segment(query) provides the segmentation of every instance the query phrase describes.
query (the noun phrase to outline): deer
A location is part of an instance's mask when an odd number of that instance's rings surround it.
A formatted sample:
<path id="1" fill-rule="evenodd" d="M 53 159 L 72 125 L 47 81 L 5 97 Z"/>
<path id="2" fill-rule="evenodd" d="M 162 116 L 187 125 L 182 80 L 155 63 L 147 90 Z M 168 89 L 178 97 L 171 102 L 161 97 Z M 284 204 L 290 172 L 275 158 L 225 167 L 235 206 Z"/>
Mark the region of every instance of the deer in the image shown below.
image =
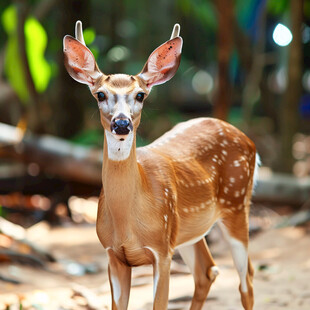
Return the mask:
<path id="1" fill-rule="evenodd" d="M 178 124 L 152 143 L 140 148 L 136 148 L 136 134 L 140 122 L 143 105 L 153 86 L 165 83 L 174 76 L 179 66 L 183 41 L 180 35 L 180 25 L 175 23 L 170 39 L 154 50 L 150 55 L 142 70 L 137 75 L 117 74 L 105 74 L 101 72 L 91 51 L 86 47 L 83 36 L 82 22 L 76 21 L 75 36 L 66 35 L 63 40 L 64 64 L 70 76 L 78 82 L 87 85 L 91 93 L 97 101 L 104 133 L 102 176 L 102 189 L 99 197 L 96 230 L 99 239 L 107 254 L 108 260 L 108 273 L 111 290 L 112 310 L 127 309 L 130 292 L 132 267 L 150 264 L 153 268 L 153 309 L 162 310 L 168 308 L 170 267 L 174 251 L 177 249 L 193 275 L 195 287 L 190 309 L 197 310 L 202 308 L 211 286 L 219 272 L 206 242 L 205 237 L 213 226 L 217 223 L 221 229 L 231 251 L 234 263 L 240 279 L 239 289 L 243 308 L 247 310 L 253 309 L 253 277 L 254 271 L 248 254 L 249 232 L 249 212 L 253 187 L 259 161 L 254 143 L 237 128 L 222 120 L 204 117 L 189 120 Z"/>

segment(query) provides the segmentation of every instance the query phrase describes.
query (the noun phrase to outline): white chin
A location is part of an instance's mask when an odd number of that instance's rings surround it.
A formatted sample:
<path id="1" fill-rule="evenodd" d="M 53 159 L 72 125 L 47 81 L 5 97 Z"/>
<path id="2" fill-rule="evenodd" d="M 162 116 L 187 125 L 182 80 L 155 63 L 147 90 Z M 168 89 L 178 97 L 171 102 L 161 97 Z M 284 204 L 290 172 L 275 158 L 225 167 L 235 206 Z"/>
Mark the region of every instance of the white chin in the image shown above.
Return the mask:
<path id="1" fill-rule="evenodd" d="M 108 156 L 111 160 L 118 161 L 124 160 L 128 158 L 130 154 L 133 143 L 134 137 L 134 135 L 132 131 L 129 132 L 128 135 L 120 135 L 114 134 L 109 131 L 105 131 L 105 136 L 107 141 L 108 155 Z"/>
<path id="2" fill-rule="evenodd" d="M 125 141 L 127 137 L 128 137 L 131 132 L 130 132 L 126 135 L 122 135 L 116 134 L 116 133 L 113 129 L 112 134 L 112 135 L 116 140 L 121 141 Z"/>

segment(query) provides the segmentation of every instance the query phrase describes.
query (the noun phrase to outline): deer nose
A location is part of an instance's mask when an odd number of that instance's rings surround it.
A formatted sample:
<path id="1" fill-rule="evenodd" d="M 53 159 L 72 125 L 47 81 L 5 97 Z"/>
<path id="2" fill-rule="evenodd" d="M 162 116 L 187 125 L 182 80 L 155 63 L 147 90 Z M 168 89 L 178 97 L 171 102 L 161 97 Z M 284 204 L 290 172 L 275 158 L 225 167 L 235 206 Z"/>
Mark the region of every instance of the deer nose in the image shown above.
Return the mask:
<path id="1" fill-rule="evenodd" d="M 118 135 L 127 135 L 133 128 L 131 120 L 127 118 L 119 117 L 114 119 L 113 119 L 111 123 L 111 131 L 112 133 L 116 133 Z"/>

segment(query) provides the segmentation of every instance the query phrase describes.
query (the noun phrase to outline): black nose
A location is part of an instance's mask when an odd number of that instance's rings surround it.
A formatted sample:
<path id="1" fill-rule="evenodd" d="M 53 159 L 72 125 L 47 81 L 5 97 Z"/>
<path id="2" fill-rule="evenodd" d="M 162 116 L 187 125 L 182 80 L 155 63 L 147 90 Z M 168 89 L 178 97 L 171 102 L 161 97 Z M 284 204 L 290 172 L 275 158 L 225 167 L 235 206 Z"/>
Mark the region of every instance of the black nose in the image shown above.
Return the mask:
<path id="1" fill-rule="evenodd" d="M 114 130 L 116 134 L 121 135 L 127 135 L 132 129 L 132 124 L 130 120 L 126 118 L 127 119 L 122 119 L 116 119 L 112 120 L 111 125 L 111 129 L 112 133 Z"/>

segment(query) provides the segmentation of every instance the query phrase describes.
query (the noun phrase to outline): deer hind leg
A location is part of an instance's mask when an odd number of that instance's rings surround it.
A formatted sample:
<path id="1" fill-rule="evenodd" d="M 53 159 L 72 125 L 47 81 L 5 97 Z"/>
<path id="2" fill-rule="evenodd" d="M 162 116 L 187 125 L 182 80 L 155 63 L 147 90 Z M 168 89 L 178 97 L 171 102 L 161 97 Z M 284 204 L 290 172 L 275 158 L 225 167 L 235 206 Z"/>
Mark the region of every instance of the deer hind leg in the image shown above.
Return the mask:
<path id="1" fill-rule="evenodd" d="M 108 268 L 109 278 L 112 296 L 112 310 L 123 310 L 127 309 L 128 305 L 130 289 L 131 281 L 131 268 L 120 261 L 116 257 L 111 249 L 109 251 L 108 249 L 109 264 Z"/>
<path id="2" fill-rule="evenodd" d="M 206 299 L 211 286 L 219 272 L 217 267 L 214 262 L 206 242 L 204 238 L 198 242 L 192 245 L 187 246 L 179 248 L 179 252 L 184 262 L 188 265 L 193 275 L 195 283 L 195 290 L 190 310 L 197 310 L 201 309 Z"/>
<path id="3" fill-rule="evenodd" d="M 252 281 L 253 283 L 254 270 L 252 266 L 251 262 L 248 256 L 248 228 L 247 211 L 240 211 L 240 214 L 234 217 L 223 218 L 221 222 L 217 222 L 223 233 L 224 237 L 227 241 L 230 247 L 235 267 L 236 267 L 240 280 L 239 292 L 240 290 L 242 304 L 245 310 L 252 310 L 254 302 L 253 287 Z"/>

